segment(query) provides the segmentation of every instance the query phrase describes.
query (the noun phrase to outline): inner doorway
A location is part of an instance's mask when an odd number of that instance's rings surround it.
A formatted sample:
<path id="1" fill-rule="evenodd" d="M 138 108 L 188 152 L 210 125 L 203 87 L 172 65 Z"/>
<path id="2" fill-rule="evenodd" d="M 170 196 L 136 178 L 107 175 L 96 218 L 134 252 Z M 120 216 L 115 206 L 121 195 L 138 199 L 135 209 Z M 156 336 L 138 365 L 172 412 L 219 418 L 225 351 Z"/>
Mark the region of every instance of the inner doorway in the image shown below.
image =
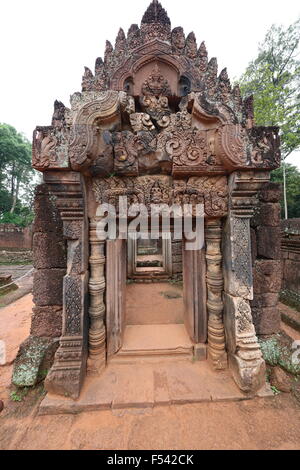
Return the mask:
<path id="1" fill-rule="evenodd" d="M 185 253 L 185 242 L 174 240 L 171 232 L 169 237 L 154 240 L 150 238 L 142 239 L 129 239 L 125 241 L 108 242 L 107 259 L 107 270 L 114 270 L 113 276 L 107 272 L 107 278 L 115 282 L 108 282 L 106 299 L 107 307 L 107 329 L 108 359 L 117 362 L 166 357 L 171 358 L 188 358 L 192 359 L 195 345 L 201 343 L 205 344 L 207 339 L 206 324 L 206 308 L 205 259 L 203 251 Z M 116 286 L 118 291 L 116 295 Z"/>

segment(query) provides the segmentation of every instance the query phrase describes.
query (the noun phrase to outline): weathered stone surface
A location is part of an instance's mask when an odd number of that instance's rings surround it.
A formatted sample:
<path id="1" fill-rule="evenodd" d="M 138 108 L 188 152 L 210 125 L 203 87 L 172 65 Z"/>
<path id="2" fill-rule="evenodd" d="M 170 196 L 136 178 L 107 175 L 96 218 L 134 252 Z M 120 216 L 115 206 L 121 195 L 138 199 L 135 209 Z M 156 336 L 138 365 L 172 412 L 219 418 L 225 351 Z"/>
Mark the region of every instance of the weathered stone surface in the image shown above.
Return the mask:
<path id="1" fill-rule="evenodd" d="M 290 377 L 284 370 L 277 366 L 272 369 L 270 380 L 272 386 L 276 387 L 279 391 L 286 393 L 290 392 L 292 388 L 292 380 Z"/>
<path id="2" fill-rule="evenodd" d="M 172 243 L 172 254 L 175 256 L 182 256 L 182 242 L 180 241 L 175 241 L 173 242 Z"/>
<path id="3" fill-rule="evenodd" d="M 255 294 L 254 297 L 253 301 L 250 302 L 251 307 L 255 308 L 272 307 L 277 306 L 279 297 L 279 294 L 275 293 L 267 293 L 263 294 Z"/>
<path id="4" fill-rule="evenodd" d="M 247 361 L 244 360 L 237 355 L 229 354 L 229 364 L 235 381 L 239 388 L 246 393 L 254 393 L 258 391 L 264 385 L 265 381 L 266 366 L 264 359 L 257 359 L 257 361 L 252 361 L 252 364 L 248 366 Z"/>
<path id="5" fill-rule="evenodd" d="M 300 311 L 295 310 L 282 303 L 279 306 L 281 317 L 284 323 L 285 323 L 297 331 L 300 332 Z M 288 300 L 291 301 L 291 297 L 287 297 Z M 300 307 L 300 302 L 299 305 Z"/>
<path id="6" fill-rule="evenodd" d="M 295 261 L 298 261 L 299 263 L 300 259 L 300 253 L 297 253 L 291 252 L 289 253 L 288 254 L 288 259 Z"/>
<path id="7" fill-rule="evenodd" d="M 35 385 L 42 378 L 39 374 L 41 366 L 48 348 L 52 345 L 53 341 L 52 339 L 31 336 L 25 340 L 20 347 L 17 357 L 15 361 L 12 380 L 13 384 L 19 387 L 30 387 Z"/>
<path id="8" fill-rule="evenodd" d="M 64 269 L 44 269 L 35 271 L 34 276 L 33 293 L 33 297 L 34 303 L 38 306 L 53 306 L 62 305 L 63 301 L 63 278 L 66 272 Z"/>
<path id="9" fill-rule="evenodd" d="M 282 189 L 280 184 L 271 182 L 266 185 L 263 188 L 259 193 L 259 197 L 260 201 L 268 203 L 276 203 L 280 201 L 282 194 Z"/>
<path id="10" fill-rule="evenodd" d="M 251 226 L 264 226 L 279 227 L 281 218 L 281 207 L 279 203 L 261 203 L 258 207 L 255 215 L 251 221 Z"/>
<path id="11" fill-rule="evenodd" d="M 180 263 L 173 263 L 172 270 L 174 274 L 182 273 L 183 266 L 182 262 Z"/>
<path id="12" fill-rule="evenodd" d="M 254 292 L 257 294 L 274 293 L 278 293 L 281 289 L 281 261 L 269 260 L 256 260 L 254 267 L 253 273 L 254 277 L 253 279 L 254 283 Z"/>
<path id="13" fill-rule="evenodd" d="M 66 256 L 65 243 L 60 235 L 53 232 L 50 233 L 35 233 L 33 237 L 34 265 L 35 269 L 66 268 Z"/>
<path id="14" fill-rule="evenodd" d="M 253 300 L 253 285 L 252 270 L 251 245 L 249 219 L 236 217 L 228 217 L 225 227 L 223 230 L 223 240 L 224 254 L 223 268 L 225 291 L 230 294 L 236 297 L 242 297 L 249 300 Z"/>
<path id="15" fill-rule="evenodd" d="M 252 261 L 252 265 L 253 265 L 257 257 L 257 242 L 256 231 L 252 228 L 250 229 L 251 239 L 251 249 Z"/>
<path id="16" fill-rule="evenodd" d="M 33 232 L 54 232 L 58 235 L 62 234 L 62 222 L 60 217 L 59 212 L 55 204 L 55 197 L 49 193 L 48 185 L 42 184 L 37 187 L 35 193 L 34 207 L 35 215 L 35 219 L 33 225 Z"/>
<path id="17" fill-rule="evenodd" d="M 284 281 L 284 287 L 297 293 L 300 294 L 299 270 L 299 262 L 288 259 L 289 260 L 285 260 L 284 265 L 283 275 Z"/>
<path id="18" fill-rule="evenodd" d="M 280 316 L 280 312 L 276 305 L 271 307 L 252 308 L 252 312 L 253 320 L 255 327 L 257 335 L 266 335 L 277 334 L 280 330 L 280 323 L 281 319 Z"/>
<path id="19" fill-rule="evenodd" d="M 61 370 L 59 371 L 52 368 L 46 378 L 45 383 L 45 389 L 50 393 L 56 395 L 60 395 L 71 398 L 75 400 L 79 397 L 80 391 L 82 386 L 86 370 L 82 371 L 78 368 Z"/>
<path id="20" fill-rule="evenodd" d="M 282 251 L 281 254 L 282 259 L 289 259 L 289 252 L 287 251 Z"/>
<path id="21" fill-rule="evenodd" d="M 261 226 L 257 228 L 257 252 L 259 257 L 263 257 L 269 259 L 273 259 L 277 260 L 281 259 L 281 234 L 280 227 L 269 227 Z"/>
<path id="22" fill-rule="evenodd" d="M 31 335 L 39 337 L 49 337 L 56 338 L 61 336 L 62 332 L 62 306 L 47 306 L 45 307 L 35 307 L 33 310 L 32 320 L 31 327 Z"/>
<path id="23" fill-rule="evenodd" d="M 173 255 L 172 257 L 173 263 L 178 263 L 182 262 L 182 256 L 181 254 L 179 255 Z"/>

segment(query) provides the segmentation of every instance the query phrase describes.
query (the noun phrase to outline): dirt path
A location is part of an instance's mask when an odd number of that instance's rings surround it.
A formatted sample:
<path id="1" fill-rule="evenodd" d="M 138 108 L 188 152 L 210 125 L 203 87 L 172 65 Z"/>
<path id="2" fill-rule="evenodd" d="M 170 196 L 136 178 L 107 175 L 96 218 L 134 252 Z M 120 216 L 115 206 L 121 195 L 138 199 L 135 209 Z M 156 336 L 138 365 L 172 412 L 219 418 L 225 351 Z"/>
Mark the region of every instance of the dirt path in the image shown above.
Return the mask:
<path id="1" fill-rule="evenodd" d="M 76 415 L 38 416 L 38 405 L 42 397 L 42 389 L 30 393 L 21 403 L 14 403 L 8 399 L 8 390 L 11 374 L 3 374 L 6 368 L 11 366 L 0 367 L 2 385 L 0 389 L 1 398 L 6 392 L 5 407 L 0 416 L 0 449 L 93 449 L 102 450 L 181 449 L 300 449 L 300 407 L 298 402 L 288 394 L 282 394 L 270 399 L 257 399 L 252 401 L 223 403 L 207 403 L 192 405 L 161 407 L 150 410 L 125 410 L 121 412 L 101 411 Z M 9 359 L 13 360 L 18 345 L 29 333 L 29 318 L 32 305 L 32 297 L 28 295 L 8 307 L 0 310 L 1 337 L 9 343 Z"/>
<path id="2" fill-rule="evenodd" d="M 0 308 L 0 340 L 3 341 L 5 348 L 5 364 L 0 365 L 0 400 L 7 400 L 9 395 L 9 389 L 13 365 L 15 359 L 18 352 L 19 345 L 28 337 L 30 330 L 30 318 L 32 307 L 32 295 L 29 294 L 3 308 Z"/>
<path id="3" fill-rule="evenodd" d="M 0 418 L 0 449 L 60 449 L 131 450 L 208 449 L 299 449 L 300 445 L 299 406 L 287 395 L 281 395 L 273 399 L 263 400 L 254 400 L 250 402 L 219 403 L 177 406 L 158 408 L 151 410 L 125 410 L 121 413 L 106 411 L 83 413 L 77 416 L 66 415 L 56 416 L 36 416 L 30 407 L 26 408 L 25 404 L 14 404 L 14 413 L 10 412 Z"/>

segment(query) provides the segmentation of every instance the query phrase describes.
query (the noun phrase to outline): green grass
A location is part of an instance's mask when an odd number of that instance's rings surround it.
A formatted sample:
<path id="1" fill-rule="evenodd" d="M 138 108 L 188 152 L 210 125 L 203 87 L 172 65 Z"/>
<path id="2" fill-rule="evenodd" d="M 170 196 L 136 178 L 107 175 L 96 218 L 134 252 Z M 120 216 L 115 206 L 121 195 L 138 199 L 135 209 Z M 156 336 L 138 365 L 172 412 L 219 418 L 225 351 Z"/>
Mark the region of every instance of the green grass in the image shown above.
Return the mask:
<path id="1" fill-rule="evenodd" d="M 17 391 L 12 391 L 10 395 L 10 399 L 14 402 L 22 402 L 23 400 L 27 395 L 29 391 L 29 389 L 28 387 L 24 387 L 24 388 L 16 390 Z"/>

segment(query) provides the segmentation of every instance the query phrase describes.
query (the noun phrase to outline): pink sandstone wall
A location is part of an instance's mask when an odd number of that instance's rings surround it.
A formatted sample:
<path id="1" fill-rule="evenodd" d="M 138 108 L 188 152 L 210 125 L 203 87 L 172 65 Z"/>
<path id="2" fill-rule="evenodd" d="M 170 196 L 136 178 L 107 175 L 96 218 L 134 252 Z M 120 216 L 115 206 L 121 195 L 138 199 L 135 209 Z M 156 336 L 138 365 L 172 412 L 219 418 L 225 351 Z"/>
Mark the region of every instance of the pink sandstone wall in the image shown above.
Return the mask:
<path id="1" fill-rule="evenodd" d="M 30 226 L 25 228 L 19 227 L 13 224 L 0 224 L 0 249 L 26 249 L 31 250 L 32 246 L 32 227 Z"/>

